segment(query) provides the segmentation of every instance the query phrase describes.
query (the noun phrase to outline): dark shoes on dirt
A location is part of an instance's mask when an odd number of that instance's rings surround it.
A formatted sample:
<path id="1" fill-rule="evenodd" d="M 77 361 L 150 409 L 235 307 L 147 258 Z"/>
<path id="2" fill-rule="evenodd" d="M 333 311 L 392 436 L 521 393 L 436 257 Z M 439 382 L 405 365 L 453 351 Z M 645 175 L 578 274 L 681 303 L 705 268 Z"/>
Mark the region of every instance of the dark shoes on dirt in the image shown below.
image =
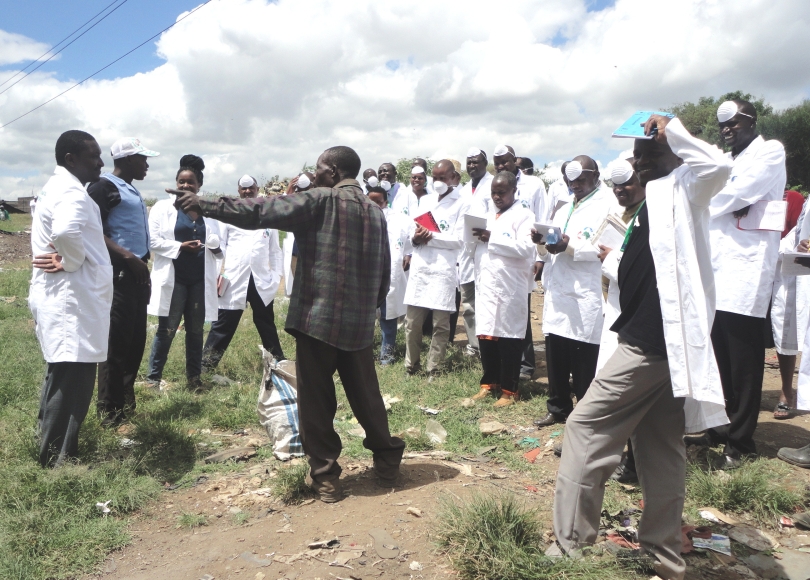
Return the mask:
<path id="1" fill-rule="evenodd" d="M 316 493 L 321 501 L 325 503 L 335 503 L 340 501 L 345 497 L 343 491 L 341 481 L 337 478 L 317 481 L 307 474 L 306 481 L 307 485 Z"/>
<path id="2" fill-rule="evenodd" d="M 804 468 L 810 468 L 810 445 L 808 445 L 797 449 L 784 447 L 777 452 L 777 457 L 782 460 L 791 464 Z"/>

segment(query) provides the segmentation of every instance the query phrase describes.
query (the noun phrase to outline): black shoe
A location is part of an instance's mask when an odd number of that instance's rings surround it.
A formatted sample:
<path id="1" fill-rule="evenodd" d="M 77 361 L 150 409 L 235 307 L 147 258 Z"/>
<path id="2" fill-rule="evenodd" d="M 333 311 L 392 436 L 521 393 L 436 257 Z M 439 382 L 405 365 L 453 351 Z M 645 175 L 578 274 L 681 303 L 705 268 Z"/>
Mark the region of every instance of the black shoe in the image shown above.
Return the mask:
<path id="1" fill-rule="evenodd" d="M 810 468 L 810 445 L 808 445 L 797 449 L 784 447 L 777 452 L 777 457 L 782 460 L 791 464 L 804 468 Z"/>
<path id="2" fill-rule="evenodd" d="M 686 446 L 710 447 L 714 447 L 715 443 L 712 439 L 708 434 L 697 436 L 684 436 L 684 442 Z"/>
<path id="3" fill-rule="evenodd" d="M 547 415 L 541 418 L 534 421 L 534 426 L 541 427 L 548 426 L 559 423 L 564 423 L 565 420 L 554 414 L 549 412 Z"/>
<path id="4" fill-rule="evenodd" d="M 628 467 L 628 465 L 621 463 L 610 477 L 610 479 L 623 484 L 631 484 L 638 483 L 638 476 L 636 472 Z"/>
<path id="5" fill-rule="evenodd" d="M 101 426 L 105 428 L 110 428 L 114 429 L 120 426 L 124 420 L 124 414 L 122 410 L 114 411 L 103 411 L 99 410 L 99 416 L 101 420 Z"/>

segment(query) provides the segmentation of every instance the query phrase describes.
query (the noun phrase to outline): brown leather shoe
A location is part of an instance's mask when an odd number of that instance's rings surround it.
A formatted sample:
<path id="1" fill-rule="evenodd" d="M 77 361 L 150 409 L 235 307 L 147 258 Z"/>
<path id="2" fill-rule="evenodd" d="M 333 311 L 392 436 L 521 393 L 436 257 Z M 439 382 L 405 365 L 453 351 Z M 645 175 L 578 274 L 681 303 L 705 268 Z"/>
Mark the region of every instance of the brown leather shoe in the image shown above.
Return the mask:
<path id="1" fill-rule="evenodd" d="M 549 426 L 554 424 L 566 422 L 562 418 L 552 413 L 548 413 L 543 417 L 534 421 L 534 425 L 541 427 Z"/>
<path id="2" fill-rule="evenodd" d="M 317 481 L 307 474 L 306 482 L 312 490 L 318 494 L 320 500 L 325 503 L 334 503 L 338 502 L 344 498 L 341 482 L 338 478 Z"/>
<path id="3" fill-rule="evenodd" d="M 491 392 L 489 388 L 487 387 L 481 387 L 481 388 L 477 394 L 471 397 L 472 400 L 476 401 L 481 400 L 489 396 Z"/>
<path id="4" fill-rule="evenodd" d="M 501 395 L 498 401 L 497 400 L 493 407 L 499 408 L 509 406 L 515 404 L 518 398 L 518 393 L 510 393 L 506 391 L 502 391 Z"/>

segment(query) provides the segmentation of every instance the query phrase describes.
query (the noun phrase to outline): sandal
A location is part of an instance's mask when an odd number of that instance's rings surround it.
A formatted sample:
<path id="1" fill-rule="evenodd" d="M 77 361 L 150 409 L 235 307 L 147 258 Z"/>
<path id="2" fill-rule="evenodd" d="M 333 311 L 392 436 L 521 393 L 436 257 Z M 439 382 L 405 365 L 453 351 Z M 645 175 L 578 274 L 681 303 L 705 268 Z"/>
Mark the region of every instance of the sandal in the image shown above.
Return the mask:
<path id="1" fill-rule="evenodd" d="M 781 420 L 787 419 L 791 417 L 793 409 L 785 402 L 779 402 L 776 407 L 774 411 L 774 419 Z"/>

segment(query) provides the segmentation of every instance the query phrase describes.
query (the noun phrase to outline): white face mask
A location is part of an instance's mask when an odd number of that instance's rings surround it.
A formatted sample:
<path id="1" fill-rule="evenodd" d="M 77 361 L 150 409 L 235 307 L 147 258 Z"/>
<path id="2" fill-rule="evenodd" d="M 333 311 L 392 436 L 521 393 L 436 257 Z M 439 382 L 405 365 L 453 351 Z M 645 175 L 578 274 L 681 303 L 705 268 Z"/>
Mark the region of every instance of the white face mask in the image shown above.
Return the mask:
<path id="1" fill-rule="evenodd" d="M 369 187 L 376 187 L 379 183 L 379 182 L 376 176 L 370 176 L 366 181 Z"/>
<path id="2" fill-rule="evenodd" d="M 447 192 L 449 188 L 447 184 L 441 181 L 436 181 L 434 180 L 433 184 L 433 188 L 435 192 L 439 195 L 443 195 Z"/>
<path id="3" fill-rule="evenodd" d="M 391 183 L 386 180 L 382 180 L 379 185 L 387 192 L 392 188 L 392 187 Z"/>

